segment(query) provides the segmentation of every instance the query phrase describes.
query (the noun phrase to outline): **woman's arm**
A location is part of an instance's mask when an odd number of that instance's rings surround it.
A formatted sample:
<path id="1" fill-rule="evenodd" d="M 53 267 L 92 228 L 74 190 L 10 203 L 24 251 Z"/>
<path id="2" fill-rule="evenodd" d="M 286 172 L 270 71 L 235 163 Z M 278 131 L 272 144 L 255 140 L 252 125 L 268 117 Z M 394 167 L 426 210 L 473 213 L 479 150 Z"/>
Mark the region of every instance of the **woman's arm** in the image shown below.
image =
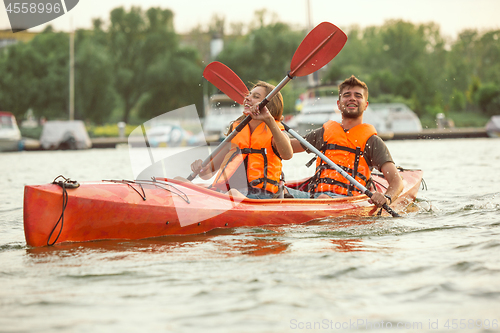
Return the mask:
<path id="1" fill-rule="evenodd" d="M 285 132 L 281 130 L 274 120 L 274 117 L 271 123 L 266 122 L 266 124 L 270 129 L 273 135 L 272 144 L 277 150 L 280 156 L 284 160 L 290 160 L 293 156 L 293 150 L 290 141 L 290 139 Z"/>
<path id="2" fill-rule="evenodd" d="M 199 175 L 201 179 L 205 180 L 209 179 L 219 170 L 223 160 L 226 155 L 229 151 L 230 143 L 226 147 L 222 148 L 220 152 L 202 169 L 202 161 L 201 159 L 194 161 L 191 165 L 191 170 Z"/>

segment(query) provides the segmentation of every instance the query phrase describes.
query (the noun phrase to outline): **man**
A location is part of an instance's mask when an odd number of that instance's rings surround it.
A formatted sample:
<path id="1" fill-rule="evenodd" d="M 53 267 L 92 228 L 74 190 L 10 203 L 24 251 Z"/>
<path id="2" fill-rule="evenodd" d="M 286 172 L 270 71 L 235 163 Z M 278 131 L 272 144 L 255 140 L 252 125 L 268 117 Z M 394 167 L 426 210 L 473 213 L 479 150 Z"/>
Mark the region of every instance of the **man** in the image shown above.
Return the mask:
<path id="1" fill-rule="evenodd" d="M 368 124 L 363 124 L 363 114 L 368 105 L 368 88 L 366 84 L 352 76 L 339 85 L 339 99 L 337 103 L 342 115 L 341 123 L 329 121 L 320 128 L 310 133 L 304 138 L 359 182 L 366 187 L 371 175 L 371 169 L 376 168 L 383 173 L 389 184 L 385 195 L 375 191 L 370 201 L 379 207 L 386 203 L 390 205 L 399 195 L 403 189 L 403 182 L 393 161 L 389 151 L 382 139 L 378 137 L 374 127 Z M 354 195 L 360 193 L 348 180 L 318 157 L 316 161 L 316 172 L 309 186 L 310 196 L 316 198 L 327 198 Z M 291 143 L 295 153 L 307 150 L 294 138 Z M 291 191 L 291 195 L 297 196 L 295 191 Z"/>

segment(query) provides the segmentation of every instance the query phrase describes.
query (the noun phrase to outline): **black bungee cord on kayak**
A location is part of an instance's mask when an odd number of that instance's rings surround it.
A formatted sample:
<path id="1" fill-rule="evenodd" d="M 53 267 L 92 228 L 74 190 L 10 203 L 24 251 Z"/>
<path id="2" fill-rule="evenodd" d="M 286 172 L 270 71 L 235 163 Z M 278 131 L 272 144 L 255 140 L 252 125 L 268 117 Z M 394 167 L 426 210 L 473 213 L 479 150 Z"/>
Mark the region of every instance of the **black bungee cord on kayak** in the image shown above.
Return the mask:
<path id="1" fill-rule="evenodd" d="M 68 197 L 67 188 L 73 189 L 80 187 L 79 183 L 63 176 L 59 175 L 60 176 L 56 177 L 52 183 L 58 185 L 62 188 L 62 211 L 60 216 L 57 222 L 50 233 L 47 242 L 47 246 L 53 246 L 57 241 L 61 234 L 63 228 L 64 222 L 64 214 L 68 201 Z M 60 222 L 60 227 L 59 232 L 57 236 L 53 242 L 49 241 Z M 57 180 L 61 178 L 65 180 Z"/>
<path id="2" fill-rule="evenodd" d="M 135 181 L 123 180 L 102 180 L 105 182 L 122 183 L 127 185 L 140 195 L 144 202 L 145 200 L 146 202 L 146 195 L 144 189 L 140 183 L 136 183 Z M 132 184 L 136 184 L 140 186 L 142 193 L 142 195 L 134 186 L 133 188 Z"/>
<path id="3" fill-rule="evenodd" d="M 139 194 L 144 201 L 146 201 L 146 195 L 142 184 L 149 184 L 167 191 L 177 195 L 181 198 L 187 203 L 190 204 L 190 201 L 187 195 L 183 192 L 171 184 L 166 182 L 160 181 L 153 177 L 151 181 L 145 180 L 138 180 L 134 181 L 126 180 L 102 180 L 106 182 L 121 183 L 126 184 Z M 139 185 L 142 191 L 142 195 L 135 187 L 131 185 L 135 184 Z M 160 185 L 166 185 L 172 187 L 175 191 L 172 190 Z"/>
<path id="4" fill-rule="evenodd" d="M 153 176 L 151 181 L 145 181 L 143 182 L 151 183 L 157 187 L 158 187 L 172 193 L 177 195 L 181 198 L 187 203 L 190 204 L 190 201 L 188 196 L 183 192 L 179 189 L 173 185 L 167 182 L 158 180 L 154 177 Z M 172 191 L 172 190 L 160 185 L 160 184 L 169 186 L 176 190 L 178 192 Z"/>

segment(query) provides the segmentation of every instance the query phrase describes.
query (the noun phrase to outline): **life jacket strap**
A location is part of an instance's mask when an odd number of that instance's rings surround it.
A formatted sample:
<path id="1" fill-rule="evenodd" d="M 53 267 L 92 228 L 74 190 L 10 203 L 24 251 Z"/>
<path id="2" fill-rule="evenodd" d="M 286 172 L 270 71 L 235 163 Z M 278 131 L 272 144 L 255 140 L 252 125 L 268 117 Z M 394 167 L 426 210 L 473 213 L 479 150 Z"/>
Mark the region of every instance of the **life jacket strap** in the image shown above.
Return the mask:
<path id="1" fill-rule="evenodd" d="M 356 154 L 357 153 L 357 149 L 355 149 L 348 147 L 343 146 L 336 144 L 328 144 L 326 141 L 323 146 L 324 151 L 329 150 L 341 150 Z"/>
<path id="2" fill-rule="evenodd" d="M 254 187 L 262 183 L 269 183 L 276 186 L 279 186 L 279 182 L 265 177 L 260 178 L 256 179 L 255 179 L 248 183 L 253 187 Z"/>
<path id="3" fill-rule="evenodd" d="M 351 186 L 351 184 L 345 183 L 329 178 L 321 178 L 318 183 L 323 183 L 327 184 L 334 185 L 347 189 Z M 353 195 L 351 192 L 347 195 L 351 196 Z"/>
<path id="4" fill-rule="evenodd" d="M 368 180 L 364 175 L 356 171 L 356 173 L 353 171 L 355 170 L 344 166 L 338 165 L 338 167 L 345 171 L 345 172 L 349 174 L 354 178 L 356 179 L 357 178 L 361 179 L 362 181 L 366 183 Z M 320 171 L 324 171 L 322 170 L 327 169 L 335 170 L 335 169 L 325 164 L 318 167 L 319 172 Z"/>
<path id="5" fill-rule="evenodd" d="M 357 178 L 355 177 L 360 175 L 358 175 L 358 168 L 361 154 L 361 148 L 358 146 L 355 151 L 355 159 L 354 164 L 351 175 L 352 175 L 353 178 Z M 352 191 L 356 188 L 353 187 L 355 186 L 350 183 L 349 182 L 348 191 L 349 195 L 352 195 Z M 367 179 L 363 176 L 364 179 L 363 179 L 366 184 Z"/>
<path id="6" fill-rule="evenodd" d="M 241 149 L 241 154 L 254 154 L 256 153 L 261 154 L 265 156 L 267 151 L 266 152 L 266 148 L 257 149 L 251 148 L 245 148 Z"/>

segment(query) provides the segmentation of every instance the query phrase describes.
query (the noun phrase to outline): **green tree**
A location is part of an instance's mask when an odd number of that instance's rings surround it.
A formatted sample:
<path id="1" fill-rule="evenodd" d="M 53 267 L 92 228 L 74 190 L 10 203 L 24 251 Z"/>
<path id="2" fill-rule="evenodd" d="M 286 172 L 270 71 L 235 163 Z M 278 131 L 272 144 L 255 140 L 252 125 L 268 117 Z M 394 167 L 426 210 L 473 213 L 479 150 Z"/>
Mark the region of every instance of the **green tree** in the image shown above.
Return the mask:
<path id="1" fill-rule="evenodd" d="M 67 117 L 68 103 L 68 74 L 69 52 L 69 39 L 66 33 L 53 33 L 52 27 L 48 26 L 44 32 L 38 35 L 30 43 L 19 43 L 8 48 L 3 57 L 1 68 L 4 75 L 0 75 L 0 87 L 4 92 L 1 97 L 2 108 L 10 109 L 17 117 L 22 117 L 29 108 L 33 109 L 34 114 L 38 117 L 43 116 L 54 119 Z"/>
<path id="2" fill-rule="evenodd" d="M 481 82 L 488 83 L 500 84 L 500 64 L 498 60 L 500 56 L 500 44 L 498 40 L 500 36 L 500 30 L 489 31 L 481 34 L 476 30 L 469 29 L 460 33 L 457 39 L 452 45 L 448 57 L 448 61 L 446 65 L 447 78 L 454 88 L 467 94 L 468 109 L 483 109 L 484 105 L 480 106 L 474 97 L 480 86 Z M 484 88 L 483 94 L 490 88 Z"/>
<path id="3" fill-rule="evenodd" d="M 217 60 L 222 62 L 228 66 L 240 76 L 249 85 L 261 80 L 276 84 L 282 80 L 290 68 L 290 64 L 293 56 L 296 50 L 304 36 L 304 31 L 298 31 L 294 30 L 287 24 L 273 21 L 267 25 L 265 22 L 265 16 L 266 12 L 261 11 L 256 13 L 256 20 L 259 24 L 251 29 L 248 34 L 226 42 L 224 49 L 219 55 Z M 293 112 L 294 108 L 293 104 L 289 103 L 285 105 L 285 112 Z"/>
<path id="4" fill-rule="evenodd" d="M 348 40 L 344 47 L 331 63 L 327 65 L 327 69 L 323 79 L 325 83 L 333 83 L 344 80 L 346 78 L 354 75 L 365 80 L 368 73 L 365 68 L 380 68 L 376 62 L 379 57 L 375 55 L 371 57 L 365 55 L 367 47 L 377 53 L 381 50 L 378 32 L 375 32 L 376 27 L 367 28 L 364 32 L 357 26 L 353 26 L 347 30 Z M 370 90 L 373 88 L 370 85 Z"/>
<path id="5" fill-rule="evenodd" d="M 450 107 L 452 111 L 464 111 L 466 106 L 466 97 L 464 93 L 456 89 L 455 88 L 451 97 L 450 106 Z"/>
<path id="6" fill-rule="evenodd" d="M 459 34 L 457 40 L 451 45 L 451 49 L 448 55 L 448 60 L 445 67 L 446 75 L 450 83 L 452 83 L 454 88 L 460 91 L 467 91 L 470 85 L 472 84 L 474 77 L 478 78 L 478 66 L 477 51 L 475 46 L 479 37 L 477 30 L 465 30 Z"/>
<path id="7" fill-rule="evenodd" d="M 500 55 L 500 30 L 493 30 L 495 31 L 490 31 L 483 34 L 477 43 L 477 46 L 480 60 L 478 73 L 481 78 L 484 82 L 492 82 L 500 85 L 500 61 L 499 63 Z"/>
<path id="8" fill-rule="evenodd" d="M 100 21 L 94 21 L 94 29 L 91 31 L 78 31 L 76 35 L 75 76 L 75 112 L 77 118 L 86 119 L 98 124 L 103 124 L 109 119 L 110 115 L 116 104 L 116 93 L 114 86 L 113 60 L 107 51 L 105 43 L 105 34 L 100 27 Z"/>
<path id="9" fill-rule="evenodd" d="M 4 49 L 0 54 L 0 109 L 10 111 L 19 119 L 23 117 L 25 112 L 32 106 L 36 95 L 33 72 L 37 67 L 38 55 L 31 52 L 30 44 L 20 43 Z"/>
<path id="10" fill-rule="evenodd" d="M 303 33 L 292 30 L 287 24 L 281 23 L 276 23 L 271 25 L 259 27 L 249 32 L 249 34 L 226 44 L 224 49 L 219 55 L 218 60 L 226 64 L 245 80 L 254 82 L 259 80 L 279 82 L 285 75 L 289 68 L 294 53 L 300 43 Z"/>
<path id="11" fill-rule="evenodd" d="M 446 44 L 440 34 L 439 28 L 435 23 L 422 24 L 418 25 L 400 20 L 388 20 L 381 26 L 374 26 L 368 27 L 363 30 L 357 26 L 353 26 L 346 30 L 348 37 L 347 45 L 332 62 L 324 79 L 333 82 L 344 79 L 353 74 L 368 84 L 371 98 L 381 95 L 392 96 L 399 100 L 413 100 L 414 110 L 421 115 L 426 112 L 425 106 L 430 104 L 435 105 L 434 96 L 438 90 L 448 90 L 444 85 L 445 74 L 442 69 L 446 65 L 447 57 Z M 440 105 L 442 103 L 444 97 L 440 99 Z"/>
<path id="12" fill-rule="evenodd" d="M 140 104 L 140 115 L 143 117 L 151 118 L 160 114 L 191 104 L 196 104 L 198 112 L 201 113 L 203 102 L 202 98 L 203 94 L 201 85 L 202 77 L 202 71 L 200 65 L 199 53 L 196 50 L 184 48 L 170 53 L 164 58 L 159 59 L 148 68 L 149 87 L 148 91 L 144 94 Z"/>
<path id="13" fill-rule="evenodd" d="M 115 83 L 115 88 L 122 101 L 124 110 L 123 121 L 128 122 L 132 108 L 137 107 L 138 102 L 150 88 L 150 81 L 148 75 L 152 66 L 156 63 L 159 58 L 164 57 L 170 52 L 178 48 L 178 41 L 173 26 L 173 13 L 169 10 L 164 10 L 157 8 L 151 8 L 145 13 L 138 7 L 132 7 L 128 12 L 121 6 L 111 11 L 110 16 L 110 25 L 108 33 L 110 53 L 114 61 Z"/>
<path id="14" fill-rule="evenodd" d="M 482 112 L 486 115 L 491 116 L 499 113 L 500 107 L 500 86 L 494 83 L 489 83 L 481 86 L 476 93 L 477 102 Z"/>

